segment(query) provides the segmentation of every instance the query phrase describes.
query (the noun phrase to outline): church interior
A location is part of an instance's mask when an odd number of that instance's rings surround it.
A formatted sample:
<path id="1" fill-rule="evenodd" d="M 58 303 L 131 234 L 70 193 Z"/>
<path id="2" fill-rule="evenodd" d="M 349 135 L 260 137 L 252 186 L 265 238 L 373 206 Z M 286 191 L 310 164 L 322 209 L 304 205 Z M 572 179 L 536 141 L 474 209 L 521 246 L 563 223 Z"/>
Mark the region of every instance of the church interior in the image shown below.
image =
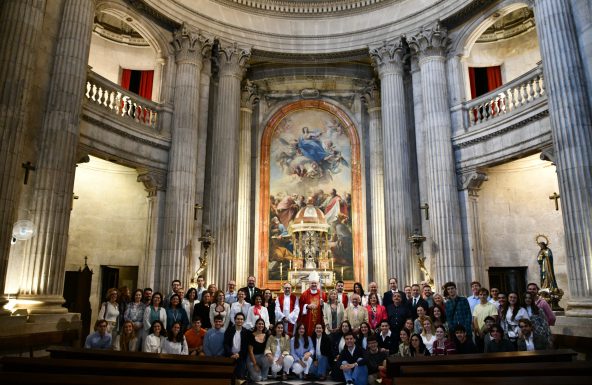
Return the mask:
<path id="1" fill-rule="evenodd" d="M 525 292 L 528 282 L 538 283 L 552 302 L 557 320 L 552 333 L 592 337 L 592 3 L 586 0 L 54 0 L 4 0 L 0 5 L 0 180 L 0 338 L 70 329 L 90 333 L 110 287 L 149 288 L 167 294 L 174 279 L 187 289 L 198 286 L 198 275 L 224 291 L 232 279 L 241 288 L 254 276 L 258 287 L 279 294 L 287 281 L 298 294 L 309 288 L 309 273 L 315 272 L 324 291 L 343 281 L 347 292 L 375 281 L 379 294 L 389 290 L 389 278 L 398 277 L 399 287 L 426 282 L 438 293 L 446 282 L 455 282 L 461 295 L 470 296 L 473 281 L 505 291 Z M 540 260 L 544 250 L 552 250 L 550 272 Z"/>

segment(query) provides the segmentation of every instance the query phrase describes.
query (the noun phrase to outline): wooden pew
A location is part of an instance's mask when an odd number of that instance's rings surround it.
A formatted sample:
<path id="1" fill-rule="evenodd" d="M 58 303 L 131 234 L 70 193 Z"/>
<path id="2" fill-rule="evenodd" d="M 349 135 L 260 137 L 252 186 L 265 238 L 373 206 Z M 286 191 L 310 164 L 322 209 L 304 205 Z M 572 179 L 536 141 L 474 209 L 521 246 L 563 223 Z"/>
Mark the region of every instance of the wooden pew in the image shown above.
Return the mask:
<path id="1" fill-rule="evenodd" d="M 222 379 L 189 378 L 169 377 L 153 377 L 154 370 L 141 377 L 121 376 L 114 376 L 91 374 L 84 375 L 80 374 L 41 373 L 21 372 L 1 372 L 3 385 L 133 385 L 137 384 L 144 385 L 161 385 L 165 384 L 180 385 L 228 385 L 230 381 Z M 104 373 L 109 368 L 103 368 Z"/>
<path id="2" fill-rule="evenodd" d="M 223 357 L 184 356 L 182 355 L 162 354 L 138 352 L 125 352 L 109 350 L 101 350 L 78 348 L 74 348 L 59 346 L 52 346 L 47 349 L 51 358 L 58 358 L 84 360 L 107 361 L 142 362 L 147 363 L 190 363 L 196 365 L 235 366 L 234 359 Z"/>
<path id="3" fill-rule="evenodd" d="M 532 363 L 486 364 L 473 364 L 469 363 L 461 365 L 437 365 L 407 366 L 401 367 L 400 376 L 405 377 L 469 377 L 477 375 L 484 377 L 523 376 L 569 376 L 590 375 L 592 372 L 592 362 L 586 361 L 575 361 L 571 362 L 547 362 L 543 364 Z"/>
<path id="4" fill-rule="evenodd" d="M 234 366 L 224 365 L 196 365 L 192 362 L 176 363 L 131 362 L 121 361 L 104 361 L 52 358 L 37 358 L 3 357 L 0 362 L 4 371 L 17 372 L 88 374 L 93 373 L 110 376 L 128 376 L 143 377 L 149 373 L 152 377 L 200 378 L 209 379 L 232 379 L 234 375 Z"/>
<path id="5" fill-rule="evenodd" d="M 401 376 L 401 368 L 408 366 L 428 366 L 451 365 L 482 364 L 496 364 L 550 362 L 566 362 L 573 361 L 577 353 L 570 349 L 560 349 L 558 350 L 548 350 L 528 352 L 479 353 L 475 354 L 422 357 L 398 357 L 390 356 L 387 360 L 387 375 L 391 378 Z"/>
<path id="6" fill-rule="evenodd" d="M 53 345 L 79 346 L 80 335 L 80 331 L 75 329 L 71 329 L 67 330 L 63 330 L 47 332 L 32 333 L 14 336 L 0 336 L 0 353 L 5 354 L 19 354 L 28 353 L 29 357 L 33 357 L 34 351 L 41 350 Z"/>
<path id="7" fill-rule="evenodd" d="M 546 385 L 590 385 L 591 376 L 540 376 L 518 377 L 506 376 L 508 377 L 435 377 L 425 378 L 409 377 L 395 378 L 392 385 L 452 385 L 467 384 L 490 385 L 523 385 L 527 384 Z"/>

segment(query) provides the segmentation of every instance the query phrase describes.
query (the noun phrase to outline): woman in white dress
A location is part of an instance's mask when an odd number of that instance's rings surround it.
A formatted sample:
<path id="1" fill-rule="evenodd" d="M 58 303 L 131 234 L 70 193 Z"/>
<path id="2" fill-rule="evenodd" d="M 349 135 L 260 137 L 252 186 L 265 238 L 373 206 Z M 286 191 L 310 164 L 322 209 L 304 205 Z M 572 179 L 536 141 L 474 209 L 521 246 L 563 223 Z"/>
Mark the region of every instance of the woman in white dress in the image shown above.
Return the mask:
<path id="1" fill-rule="evenodd" d="M 166 338 L 162 342 L 162 353 L 184 355 L 188 355 L 188 346 L 186 340 L 184 336 L 181 332 L 181 322 L 174 322 Z"/>
<path id="2" fill-rule="evenodd" d="M 421 335 L 424 344 L 431 356 L 433 352 L 433 345 L 436 340 L 435 332 L 433 326 L 431 319 L 428 317 L 426 317 L 423 322 L 423 329 Z"/>
<path id="3" fill-rule="evenodd" d="M 227 303 L 225 303 L 225 293 L 219 290 L 215 294 L 214 300 L 210 307 L 209 316 L 211 324 L 214 325 L 214 317 L 217 315 L 221 315 L 224 320 L 223 328 L 226 329 L 228 328 L 230 321 L 230 305 Z"/>
<path id="4" fill-rule="evenodd" d="M 268 312 L 266 307 L 262 306 L 262 297 L 260 294 L 256 294 L 253 299 L 253 306 L 249 310 L 246 321 L 244 327 L 248 330 L 253 330 L 255 326 L 256 321 L 260 318 L 264 320 L 265 324 L 265 328 L 268 329 L 270 325 Z"/>
<path id="5" fill-rule="evenodd" d="M 163 340 L 165 339 L 166 332 L 164 326 L 163 322 L 157 320 L 152 323 L 149 331 L 149 335 L 145 338 L 143 347 L 142 351 L 148 353 L 161 353 Z"/>
<path id="6" fill-rule="evenodd" d="M 106 297 L 106 301 L 102 303 L 98 315 L 98 320 L 106 320 L 108 325 L 107 326 L 107 332 L 114 336 L 117 332 L 117 323 L 119 315 L 119 306 L 117 302 L 118 292 L 117 288 L 110 288 L 107 293 Z"/>

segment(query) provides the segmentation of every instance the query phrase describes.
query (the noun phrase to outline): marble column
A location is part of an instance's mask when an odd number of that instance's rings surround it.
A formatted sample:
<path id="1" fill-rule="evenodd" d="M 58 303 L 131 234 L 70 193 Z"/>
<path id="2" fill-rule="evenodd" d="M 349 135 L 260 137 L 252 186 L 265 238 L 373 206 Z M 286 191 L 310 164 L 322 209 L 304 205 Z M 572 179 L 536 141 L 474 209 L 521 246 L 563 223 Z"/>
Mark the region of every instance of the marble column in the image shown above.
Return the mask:
<path id="1" fill-rule="evenodd" d="M 381 107 L 380 91 L 373 81 L 363 92 L 362 99 L 367 109 L 369 117 L 368 131 L 370 154 L 370 186 L 372 218 L 371 230 L 372 238 L 372 248 L 371 252 L 373 264 L 373 280 L 377 282 L 381 291 L 387 290 L 386 286 L 383 282 L 388 282 L 387 259 L 385 225 L 384 188 L 384 180 L 383 141 Z"/>
<path id="2" fill-rule="evenodd" d="M 581 62 L 583 65 L 588 93 L 589 106 L 592 108 L 592 60 L 589 59 L 592 57 L 592 2 L 589 0 L 570 0 L 574 20 L 576 29 L 576 34 L 578 41 Z"/>
<path id="3" fill-rule="evenodd" d="M 548 98 L 551 124 L 555 153 L 555 160 L 561 198 L 561 205 L 564 228 L 569 287 L 571 298 L 567 305 L 566 315 L 583 316 L 592 316 L 592 125 L 592 115 L 587 98 L 586 81 L 578 47 L 578 40 L 569 0 L 536 0 L 534 8 Z"/>
<path id="4" fill-rule="evenodd" d="M 466 220 L 462 225 L 464 244 L 464 254 L 466 258 L 468 268 L 467 271 L 472 279 L 480 282 L 485 286 L 488 279 L 486 275 L 486 268 L 482 251 L 482 239 L 478 208 L 478 194 L 482 184 L 487 180 L 487 176 L 484 172 L 477 170 L 470 170 L 463 173 L 460 177 L 460 188 L 461 192 L 460 199 L 460 208 L 462 215 Z"/>
<path id="5" fill-rule="evenodd" d="M 45 0 L 9 0 L 3 2 L 0 6 L 0 74 L 2 81 L 0 85 L 0 148 L 0 313 L 7 300 L 3 295 L 4 291 L 12 236 L 12 228 L 17 218 L 16 214 L 24 173 L 21 156 L 24 138 L 26 109 L 31 81 L 34 71 L 35 48 L 42 25 Z"/>
<path id="6" fill-rule="evenodd" d="M 250 57 L 250 50 L 241 48 L 236 45 L 230 46 L 221 46 L 218 53 L 219 74 L 218 93 L 218 105 L 221 106 L 214 117 L 212 139 L 212 159 L 210 203 L 210 214 L 209 218 L 212 235 L 216 239 L 212 252 L 207 274 L 207 282 L 216 284 L 222 287 L 236 274 L 237 242 L 239 167 L 240 110 L 241 100 L 241 83 L 247 62 Z"/>
<path id="7" fill-rule="evenodd" d="M 389 277 L 397 277 L 400 282 L 408 284 L 413 283 L 415 264 L 412 259 L 412 251 L 408 238 L 413 232 L 413 212 L 411 194 L 412 184 L 410 174 L 411 165 L 409 151 L 410 144 L 408 139 L 404 79 L 404 64 L 407 53 L 401 38 L 370 50 L 370 52 L 381 81 L 381 102 L 384 164 L 384 202 L 389 202 L 385 207 L 385 218 L 387 261 Z"/>
<path id="8" fill-rule="evenodd" d="M 148 208 L 147 213 L 145 252 L 144 258 L 140 267 L 138 275 L 138 287 L 148 287 L 155 288 L 156 275 L 158 271 L 156 261 L 162 247 L 162 239 L 160 236 L 163 225 L 163 215 L 165 206 L 166 174 L 157 171 L 139 169 L 138 174 L 137 181 L 144 184 L 147 195 Z"/>
<path id="9" fill-rule="evenodd" d="M 209 109 L 211 76 L 211 52 L 209 51 L 204 55 L 200 81 L 199 122 L 198 136 L 197 159 L 196 187 L 195 202 L 203 207 L 197 210 L 192 242 L 193 250 L 189 273 L 195 283 L 197 278 L 194 274 L 200 266 L 199 258 L 201 255 L 201 244 L 199 240 L 208 224 L 204 222 L 204 197 L 207 151 L 208 121 L 210 113 Z"/>
<path id="10" fill-rule="evenodd" d="M 161 289 L 167 288 L 172 280 L 179 279 L 185 286 L 188 282 L 188 273 L 189 261 L 191 257 L 195 207 L 195 202 L 198 136 L 200 76 L 202 67 L 203 51 L 208 49 L 211 44 L 206 38 L 183 25 L 174 35 L 173 46 L 175 50 L 177 67 L 175 81 L 173 122 L 171 147 L 169 153 L 169 162 L 164 223 L 164 239 L 160 262 L 160 278 L 156 286 Z"/>
<path id="11" fill-rule="evenodd" d="M 31 299 L 35 304 L 27 305 L 30 313 L 64 313 L 68 310 L 62 307 L 66 254 L 80 124 L 80 117 L 87 73 L 87 67 L 95 8 L 95 0 L 66 0 L 64 4 L 54 57 L 47 104 L 41 130 L 35 180 L 30 208 L 31 218 L 37 227 L 37 233 L 25 247 L 22 279 L 19 288 L 19 299 Z"/>
<path id="12" fill-rule="evenodd" d="M 466 277 L 463 253 L 460 214 L 457 183 L 451 137 L 451 121 L 448 103 L 445 58 L 448 39 L 446 30 L 437 25 L 431 28 L 423 29 L 408 40 L 410 47 L 418 57 L 421 77 L 423 104 L 423 130 L 425 134 L 427 175 L 430 219 L 429 224 L 433 248 L 429 251 L 435 262 L 435 278 L 437 288 L 447 281 L 455 281 L 462 294 L 467 291 L 468 281 Z"/>
<path id="13" fill-rule="evenodd" d="M 425 267 L 433 279 L 431 253 L 433 242 L 430 232 L 429 217 L 426 213 L 425 209 L 421 209 L 429 200 L 429 193 L 427 177 L 425 134 L 423 127 L 423 99 L 421 78 L 421 74 L 417 57 L 411 57 L 411 69 L 413 97 L 415 135 L 416 156 L 419 193 L 419 204 L 417 208 L 420 210 L 420 216 L 418 228 L 420 232 L 426 239 L 422 246 Z M 423 279 L 428 279 L 424 275 Z"/>
<path id="14" fill-rule="evenodd" d="M 251 246 L 250 238 L 251 230 L 251 218 L 250 214 L 251 206 L 253 202 L 251 188 L 251 171 L 252 121 L 253 107 L 259 100 L 257 93 L 257 87 L 247 79 L 241 92 L 239 147 L 238 210 L 237 236 L 236 272 L 235 276 L 236 282 L 246 282 L 248 277 L 248 271 Z M 227 282 L 222 282 L 219 284 L 224 284 Z"/>

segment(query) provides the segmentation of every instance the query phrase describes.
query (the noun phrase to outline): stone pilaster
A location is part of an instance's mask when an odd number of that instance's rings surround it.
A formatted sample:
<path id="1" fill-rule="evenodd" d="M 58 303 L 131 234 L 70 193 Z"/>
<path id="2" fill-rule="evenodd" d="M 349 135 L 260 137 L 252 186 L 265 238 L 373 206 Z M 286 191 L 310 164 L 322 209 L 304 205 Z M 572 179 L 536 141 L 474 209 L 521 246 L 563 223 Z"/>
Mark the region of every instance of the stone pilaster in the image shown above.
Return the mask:
<path id="1" fill-rule="evenodd" d="M 426 157 L 429 206 L 430 216 L 429 224 L 432 243 L 431 257 L 435 260 L 436 271 L 435 275 L 436 287 L 447 281 L 455 281 L 460 289 L 468 286 L 463 255 L 460 213 L 453 151 L 451 140 L 451 122 L 447 91 L 445 57 L 448 40 L 447 31 L 437 25 L 433 28 L 423 29 L 409 39 L 409 45 L 418 57 L 421 76 L 423 107 L 423 128 L 426 144 L 425 151 Z"/>
<path id="2" fill-rule="evenodd" d="M 410 144 L 408 140 L 404 78 L 404 64 L 407 53 L 400 38 L 369 51 L 381 81 L 381 102 L 384 164 L 384 201 L 389 203 L 389 207 L 385 211 L 386 241 L 386 248 L 389 254 L 387 260 L 389 277 L 398 277 L 400 282 L 411 283 L 416 275 L 413 271 L 415 265 L 412 261 L 412 252 L 408 238 L 413 232 L 413 212 L 411 196 L 411 182 L 410 171 L 411 167 L 409 151 Z"/>
<path id="3" fill-rule="evenodd" d="M 487 176 L 484 172 L 477 170 L 471 170 L 463 173 L 459 176 L 460 204 L 460 208 L 462 215 L 467 220 L 462 225 L 463 236 L 465 249 L 464 250 L 465 255 L 470 263 L 470 270 L 466 272 L 469 273 L 472 280 L 478 281 L 485 285 L 488 280 L 486 273 L 486 268 L 482 251 L 482 239 L 479 216 L 478 205 L 478 194 L 482 184 L 487 180 Z"/>
<path id="4" fill-rule="evenodd" d="M 19 298 L 35 300 L 39 305 L 27 305 L 30 312 L 49 313 L 53 312 L 60 313 L 68 310 L 61 307 L 64 281 L 66 252 L 79 134 L 81 109 L 87 75 L 87 66 L 95 8 L 95 0 L 66 0 L 63 9 L 49 88 L 48 102 L 42 125 L 39 146 L 39 154 L 30 210 L 32 220 L 37 227 L 37 234 L 26 244 L 23 267 L 23 275 L 19 290 Z"/>
<path id="5" fill-rule="evenodd" d="M 246 79 L 241 95 L 240 122 L 239 147 L 238 209 L 237 236 L 236 272 L 235 276 L 236 282 L 246 282 L 248 277 L 248 271 L 251 246 L 251 205 L 255 201 L 251 199 L 251 169 L 252 121 L 253 107 L 259 100 L 256 85 Z M 227 282 L 220 282 L 221 285 Z"/>
<path id="6" fill-rule="evenodd" d="M 0 65 L 0 126 L 0 203 L 0 312 L 7 300 L 3 297 L 12 235 L 12 228 L 16 218 L 16 210 L 23 181 L 23 172 L 21 155 L 25 128 L 24 121 L 31 80 L 34 70 L 35 48 L 38 36 L 42 27 L 43 13 L 45 6 L 45 0 L 6 0 L 0 6 Z"/>
<path id="7" fill-rule="evenodd" d="M 208 121 L 210 113 L 209 109 L 211 77 L 211 69 L 212 65 L 211 60 L 211 50 L 204 54 L 200 83 L 199 120 L 197 159 L 196 187 L 195 202 L 203 207 L 197 210 L 192 242 L 193 250 L 189 273 L 193 280 L 196 271 L 199 267 L 199 259 L 202 251 L 199 239 L 203 234 L 207 223 L 204 223 L 204 212 L 205 208 L 204 199 L 205 180 L 207 155 Z"/>
<path id="8" fill-rule="evenodd" d="M 216 239 L 211 255 L 211 259 L 207 274 L 207 283 L 217 283 L 222 288 L 236 273 L 237 239 L 239 168 L 240 110 L 241 100 L 241 82 L 247 62 L 250 57 L 250 50 L 233 45 L 226 47 L 220 47 L 218 55 L 219 73 L 218 102 L 219 108 L 214 118 L 212 140 L 212 162 L 210 202 L 210 226 L 212 234 Z"/>
<path id="9" fill-rule="evenodd" d="M 590 59 L 592 56 L 592 3 L 588 0 L 570 0 L 576 31 L 576 35 L 578 39 L 580 58 L 584 71 L 588 93 L 589 106 L 592 108 L 592 62 Z"/>
<path id="10" fill-rule="evenodd" d="M 571 298 L 567 305 L 566 315 L 582 316 L 592 316 L 592 224 L 592 114 L 588 103 L 583 66 L 579 55 L 578 40 L 569 0 L 536 0 L 534 8 L 549 104 L 550 116 L 555 152 L 555 161 L 558 178 L 564 227 L 567 265 L 569 277 L 568 281 Z"/>
<path id="11" fill-rule="evenodd" d="M 166 174 L 153 170 L 138 169 L 138 174 L 137 181 L 143 183 L 147 192 L 148 210 L 148 216 L 146 226 L 146 232 L 145 251 L 144 258 L 140 267 L 138 277 L 138 287 L 150 287 L 155 288 L 156 274 L 158 269 L 156 261 L 162 247 L 162 238 L 158 235 L 162 233 L 164 209 L 165 207 Z"/>
<path id="12" fill-rule="evenodd" d="M 367 109 L 369 117 L 369 125 L 368 129 L 370 154 L 370 177 L 371 211 L 371 220 L 372 248 L 371 252 L 373 264 L 373 280 L 379 283 L 379 288 L 382 292 L 387 288 L 380 284 L 388 281 L 386 239 L 385 229 L 384 182 L 383 140 L 380 91 L 373 81 L 363 92 L 362 99 Z"/>
<path id="13" fill-rule="evenodd" d="M 164 224 L 164 239 L 160 262 L 160 279 L 156 286 L 160 288 L 168 287 L 172 280 L 179 279 L 186 286 L 189 277 L 187 271 L 192 250 L 195 203 L 198 137 L 200 76 L 202 67 L 202 52 L 211 46 L 211 42 L 198 33 L 188 29 L 184 24 L 181 29 L 175 32 L 173 43 L 177 63 L 175 83 L 172 140 L 170 149 Z"/>

